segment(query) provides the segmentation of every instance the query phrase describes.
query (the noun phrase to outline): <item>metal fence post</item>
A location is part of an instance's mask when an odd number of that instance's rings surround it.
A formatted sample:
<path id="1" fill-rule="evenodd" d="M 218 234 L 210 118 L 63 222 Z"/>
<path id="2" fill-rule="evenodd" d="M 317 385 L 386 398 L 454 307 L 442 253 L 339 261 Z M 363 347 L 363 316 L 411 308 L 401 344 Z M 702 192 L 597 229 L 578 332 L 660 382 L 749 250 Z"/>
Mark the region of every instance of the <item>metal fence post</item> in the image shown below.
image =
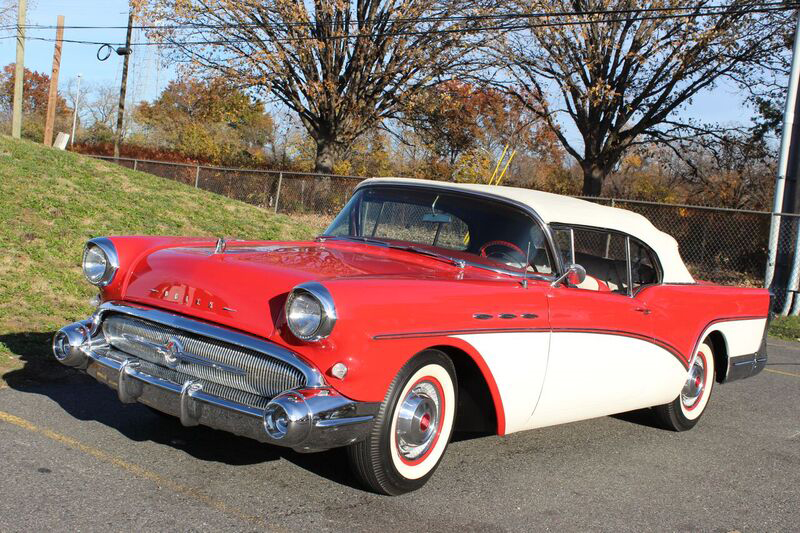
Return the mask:
<path id="1" fill-rule="evenodd" d="M 283 173 L 281 172 L 280 171 L 279 175 L 276 195 L 275 200 L 274 209 L 274 213 L 276 213 L 277 215 L 278 209 L 279 201 L 281 190 Z"/>
<path id="2" fill-rule="evenodd" d="M 137 166 L 138 160 L 136 159 L 134 159 L 133 170 L 135 171 L 137 170 Z"/>
<path id="3" fill-rule="evenodd" d="M 198 188 L 199 186 L 200 164 L 196 166 L 195 185 L 194 183 L 195 188 Z"/>

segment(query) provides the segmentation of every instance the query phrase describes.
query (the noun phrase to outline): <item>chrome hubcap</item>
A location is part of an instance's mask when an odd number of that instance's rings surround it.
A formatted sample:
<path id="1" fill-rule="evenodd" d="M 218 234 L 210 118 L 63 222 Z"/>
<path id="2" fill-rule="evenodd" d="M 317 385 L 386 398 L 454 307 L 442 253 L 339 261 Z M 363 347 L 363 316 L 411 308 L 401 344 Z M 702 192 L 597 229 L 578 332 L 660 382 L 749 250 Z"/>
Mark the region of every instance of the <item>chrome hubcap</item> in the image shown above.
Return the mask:
<path id="1" fill-rule="evenodd" d="M 702 395 L 705 387 L 705 366 L 702 358 L 699 355 L 695 360 L 686 382 L 681 393 L 681 399 L 684 406 L 688 408 L 694 406 Z"/>
<path id="2" fill-rule="evenodd" d="M 428 381 L 420 381 L 407 394 L 399 406 L 396 430 L 396 439 L 400 455 L 407 460 L 414 460 L 423 456 L 430 450 L 438 433 L 441 415 L 441 400 L 437 387 Z"/>

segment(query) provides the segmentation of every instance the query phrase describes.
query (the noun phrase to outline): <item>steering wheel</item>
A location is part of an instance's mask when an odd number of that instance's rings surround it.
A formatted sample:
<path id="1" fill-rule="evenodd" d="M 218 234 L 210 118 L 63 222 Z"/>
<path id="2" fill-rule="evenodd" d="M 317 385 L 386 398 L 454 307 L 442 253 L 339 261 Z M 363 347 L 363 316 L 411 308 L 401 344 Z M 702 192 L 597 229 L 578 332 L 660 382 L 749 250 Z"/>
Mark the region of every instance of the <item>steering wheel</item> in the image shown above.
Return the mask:
<path id="1" fill-rule="evenodd" d="M 507 264 L 521 268 L 525 268 L 526 255 L 521 248 L 510 242 L 502 240 L 494 240 L 486 243 L 478 250 L 481 256 L 498 260 Z M 507 248 L 519 254 L 521 258 L 520 260 L 514 259 L 512 255 L 505 251 L 498 251 L 490 253 L 487 253 L 487 249 L 493 246 L 499 246 Z"/>

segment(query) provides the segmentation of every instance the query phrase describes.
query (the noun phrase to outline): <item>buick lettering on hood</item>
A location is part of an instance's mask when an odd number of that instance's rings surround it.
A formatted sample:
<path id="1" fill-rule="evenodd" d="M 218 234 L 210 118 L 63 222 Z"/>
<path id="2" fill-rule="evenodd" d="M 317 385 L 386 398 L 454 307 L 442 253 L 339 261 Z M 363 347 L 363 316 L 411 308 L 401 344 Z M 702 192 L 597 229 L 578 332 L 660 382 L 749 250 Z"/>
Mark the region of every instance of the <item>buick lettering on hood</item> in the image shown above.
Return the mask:
<path id="1" fill-rule="evenodd" d="M 680 257 L 677 242 L 638 214 L 563 196 L 519 188 L 386 178 L 363 181 L 327 230 L 310 242 L 259 242 L 202 238 L 104 237 L 88 240 L 83 255 L 83 273 L 100 291 L 98 308 L 90 318 L 64 327 L 53 338 L 53 353 L 61 363 L 84 371 L 117 391 L 120 402 L 138 402 L 177 418 L 186 426 L 203 425 L 307 453 L 345 446 L 355 474 L 369 490 L 394 495 L 418 489 L 433 475 L 455 430 L 501 435 L 648 407 L 667 430 L 690 430 L 708 407 L 714 386 L 757 374 L 766 364 L 765 338 L 771 298 L 767 290 L 719 286 L 694 279 Z"/>

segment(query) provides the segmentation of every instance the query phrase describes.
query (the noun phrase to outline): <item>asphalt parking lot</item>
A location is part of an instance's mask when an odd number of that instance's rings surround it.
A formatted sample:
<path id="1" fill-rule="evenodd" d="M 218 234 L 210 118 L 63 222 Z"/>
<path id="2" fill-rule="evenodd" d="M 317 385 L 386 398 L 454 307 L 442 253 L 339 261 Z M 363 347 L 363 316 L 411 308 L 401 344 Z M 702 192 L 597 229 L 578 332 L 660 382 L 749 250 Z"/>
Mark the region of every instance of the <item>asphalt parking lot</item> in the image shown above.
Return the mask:
<path id="1" fill-rule="evenodd" d="M 271 530 L 424 531 L 522 530 L 797 531 L 800 525 L 800 345 L 772 340 L 767 370 L 751 379 L 717 387 L 701 423 L 693 430 L 679 435 L 652 427 L 645 411 L 499 437 L 454 441 L 434 478 L 421 491 L 393 499 L 361 491 L 349 474 L 345 456 L 339 451 L 304 456 L 205 428 L 183 428 L 178 421 L 161 418 L 141 405 L 122 405 L 110 389 L 74 372 L 41 382 L 21 369 L 7 375 L 8 386 L 0 382 L 0 531 L 59 530 Z"/>

